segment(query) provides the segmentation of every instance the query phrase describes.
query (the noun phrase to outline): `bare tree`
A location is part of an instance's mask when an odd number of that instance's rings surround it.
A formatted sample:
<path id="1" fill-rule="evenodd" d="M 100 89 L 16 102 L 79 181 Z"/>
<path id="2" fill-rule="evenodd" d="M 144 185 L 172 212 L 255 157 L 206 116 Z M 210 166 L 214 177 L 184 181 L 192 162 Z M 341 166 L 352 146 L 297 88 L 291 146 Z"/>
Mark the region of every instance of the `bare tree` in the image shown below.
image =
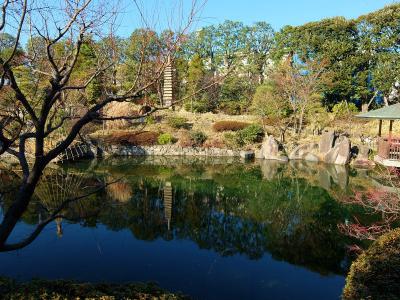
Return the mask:
<path id="1" fill-rule="evenodd" d="M 143 63 L 140 63 L 135 71 L 135 79 L 129 87 L 122 88 L 114 81 L 118 57 L 115 53 L 115 37 L 113 33 L 117 16 L 117 9 L 112 7 L 112 1 L 75 0 L 53 1 L 4 0 L 1 12 L 0 33 L 11 30 L 15 33 L 16 38 L 13 46 L 7 57 L 0 57 L 1 82 L 0 97 L 0 154 L 12 155 L 18 160 L 22 173 L 22 180 L 13 202 L 5 214 L 0 227 L 0 251 L 7 251 L 21 248 L 31 243 L 47 224 L 58 217 L 57 210 L 47 219 L 39 223 L 36 229 L 23 241 L 8 245 L 7 240 L 32 199 L 35 189 L 47 165 L 70 146 L 77 137 L 84 126 L 95 120 L 111 120 L 139 118 L 148 115 L 161 108 L 155 107 L 141 116 L 117 116 L 106 118 L 102 116 L 101 111 L 106 105 L 116 102 L 136 102 L 160 79 L 167 62 L 167 57 L 174 55 L 198 12 L 195 0 L 184 23 L 170 39 L 160 54 L 154 67 L 152 79 L 142 80 Z M 102 82 L 100 92 L 94 97 L 89 97 L 90 88 L 97 82 Z M 22 39 L 28 40 L 28 51 L 21 55 L 17 52 Z M 29 75 L 28 83 L 21 79 L 21 71 Z M 90 63 L 85 65 L 88 49 L 90 49 Z M 49 143 L 55 136 L 59 137 L 56 144 Z M 141 52 L 143 56 L 147 45 L 145 41 Z M 101 48 L 95 40 L 105 41 Z M 68 199 L 65 205 L 77 199 Z M 103 28 L 110 28 L 106 33 Z"/>
<path id="2" fill-rule="evenodd" d="M 276 92 L 279 99 L 283 99 L 291 108 L 296 120 L 295 128 L 298 134 L 302 132 L 305 116 L 308 110 L 318 99 L 318 93 L 321 82 L 321 77 L 325 69 L 325 63 L 316 61 L 308 61 L 304 63 L 296 62 L 295 63 L 290 57 L 275 69 L 270 76 L 271 79 L 274 83 Z"/>

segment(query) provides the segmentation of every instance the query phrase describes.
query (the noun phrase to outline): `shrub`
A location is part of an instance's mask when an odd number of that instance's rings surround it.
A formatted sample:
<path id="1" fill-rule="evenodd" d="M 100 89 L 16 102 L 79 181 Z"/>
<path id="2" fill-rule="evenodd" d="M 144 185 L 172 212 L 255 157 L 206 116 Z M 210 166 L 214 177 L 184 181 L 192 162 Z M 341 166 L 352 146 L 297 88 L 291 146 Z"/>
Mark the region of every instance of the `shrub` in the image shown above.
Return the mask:
<path id="1" fill-rule="evenodd" d="M 163 145 L 169 144 L 173 143 L 173 139 L 174 140 L 172 135 L 168 133 L 165 133 L 161 134 L 158 138 L 158 144 Z"/>
<path id="2" fill-rule="evenodd" d="M 235 133 L 230 132 L 226 132 L 224 135 L 224 141 L 225 143 L 228 147 L 236 149 L 236 148 L 240 147 L 240 146 L 238 142 L 237 134 Z"/>
<path id="3" fill-rule="evenodd" d="M 146 124 L 148 125 L 152 125 L 156 123 L 156 118 L 154 116 L 150 115 L 151 116 L 147 116 L 146 119 Z"/>
<path id="4" fill-rule="evenodd" d="M 208 99 L 206 98 L 208 97 L 202 97 L 200 100 L 190 101 L 191 100 L 187 101 L 184 105 L 184 109 L 187 111 L 195 112 L 200 113 L 204 113 L 208 112 L 212 110 L 212 108 Z"/>
<path id="5" fill-rule="evenodd" d="M 220 103 L 218 108 L 219 108 L 220 111 L 228 115 L 240 115 L 244 106 L 239 102 L 229 101 L 225 101 Z"/>
<path id="6" fill-rule="evenodd" d="M 190 136 L 192 141 L 193 141 L 194 145 L 199 146 L 200 146 L 206 141 L 207 137 L 203 132 L 197 131 L 193 131 L 195 132 L 191 132 Z"/>
<path id="7" fill-rule="evenodd" d="M 110 144 L 125 145 L 134 145 L 138 146 L 153 145 L 157 143 L 159 134 L 155 132 L 147 131 L 143 131 L 139 132 L 114 132 L 108 136 L 104 138 L 105 142 Z"/>
<path id="8" fill-rule="evenodd" d="M 178 141 L 179 146 L 184 147 L 193 147 L 194 145 L 194 143 L 191 137 L 187 130 L 183 130 L 180 134 Z"/>
<path id="9" fill-rule="evenodd" d="M 4 277 L 0 277 L 0 294 L 3 299 L 178 299 L 188 299 L 188 297 L 180 294 L 172 294 L 163 290 L 155 284 L 151 283 L 106 284 L 102 283 L 97 284 L 84 282 L 61 280 L 45 280 L 37 279 L 27 282 L 20 282 Z"/>
<path id="10" fill-rule="evenodd" d="M 168 123 L 172 128 L 179 129 L 185 127 L 186 123 L 188 120 L 186 118 L 182 117 L 171 117 L 168 119 Z"/>
<path id="11" fill-rule="evenodd" d="M 396 229 L 382 236 L 377 240 L 363 253 L 353 263 L 346 279 L 346 284 L 343 293 L 343 299 L 347 300 L 354 299 L 399 299 L 400 291 L 400 229 Z"/>
<path id="12" fill-rule="evenodd" d="M 335 115 L 335 117 L 339 117 L 340 118 L 349 116 L 359 111 L 358 110 L 358 109 L 354 103 L 350 103 L 343 101 L 339 103 L 334 105 L 332 109 L 332 111 Z"/>
<path id="13" fill-rule="evenodd" d="M 103 111 L 104 113 L 104 117 L 112 117 L 125 116 L 132 117 L 138 115 L 138 113 L 134 106 L 130 103 L 126 102 L 112 102 L 105 106 L 105 107 Z M 106 128 L 110 130 L 123 129 L 130 127 L 131 121 L 127 120 L 113 120 L 111 121 L 105 121 Z"/>
<path id="14" fill-rule="evenodd" d="M 218 132 L 229 131 L 239 131 L 250 125 L 248 123 L 235 121 L 220 121 L 215 123 L 214 122 L 213 127 L 214 131 Z"/>
<path id="15" fill-rule="evenodd" d="M 226 147 L 224 141 L 219 138 L 216 138 L 212 139 L 208 139 L 204 142 L 203 147 L 206 148 L 221 148 L 221 149 Z"/>
<path id="16" fill-rule="evenodd" d="M 241 130 L 237 132 L 237 142 L 239 145 L 243 145 L 250 144 L 261 141 L 262 138 L 264 134 L 263 128 L 260 125 L 256 124 L 252 124 Z"/>

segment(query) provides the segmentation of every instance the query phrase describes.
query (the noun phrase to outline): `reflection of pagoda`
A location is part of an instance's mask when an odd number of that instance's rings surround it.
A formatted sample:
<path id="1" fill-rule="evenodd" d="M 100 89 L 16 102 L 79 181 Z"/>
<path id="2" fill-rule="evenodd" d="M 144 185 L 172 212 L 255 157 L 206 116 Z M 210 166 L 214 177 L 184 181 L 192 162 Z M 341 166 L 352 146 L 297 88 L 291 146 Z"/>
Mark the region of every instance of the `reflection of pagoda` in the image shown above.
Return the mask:
<path id="1" fill-rule="evenodd" d="M 164 204 L 164 212 L 165 218 L 167 222 L 168 226 L 168 230 L 170 230 L 170 223 L 172 216 L 172 207 L 173 201 L 172 197 L 173 193 L 172 190 L 172 186 L 171 182 L 166 182 L 164 188 L 163 198 Z"/>
<path id="2" fill-rule="evenodd" d="M 63 235 L 62 220 L 62 219 L 60 216 L 60 218 L 56 218 L 55 220 L 57 228 L 57 235 L 60 239 Z"/>

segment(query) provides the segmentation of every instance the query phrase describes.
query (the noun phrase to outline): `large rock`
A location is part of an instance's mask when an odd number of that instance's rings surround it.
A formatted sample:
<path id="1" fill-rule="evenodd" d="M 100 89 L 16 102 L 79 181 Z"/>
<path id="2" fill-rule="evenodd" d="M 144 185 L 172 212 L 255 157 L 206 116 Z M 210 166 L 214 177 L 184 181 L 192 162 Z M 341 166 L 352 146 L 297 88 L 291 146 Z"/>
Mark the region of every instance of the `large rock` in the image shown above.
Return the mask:
<path id="1" fill-rule="evenodd" d="M 242 150 L 244 151 L 240 151 L 240 157 L 245 159 L 249 159 L 254 158 L 255 154 L 255 152 L 251 150 L 246 150 L 248 151 Z"/>
<path id="2" fill-rule="evenodd" d="M 305 160 L 314 162 L 318 162 L 319 158 L 317 154 L 318 148 L 318 144 L 314 143 L 309 144 L 301 145 L 297 147 L 290 153 L 289 158 L 291 160 Z"/>
<path id="3" fill-rule="evenodd" d="M 275 138 L 271 135 L 266 138 L 266 139 L 263 143 L 261 148 L 262 156 L 266 159 L 273 159 L 279 155 L 279 145 Z"/>
<path id="4" fill-rule="evenodd" d="M 332 149 L 328 151 L 324 157 L 324 162 L 330 164 L 345 165 L 349 163 L 350 159 L 351 149 L 351 145 L 350 140 L 346 137 L 343 136 L 336 144 Z"/>
<path id="5" fill-rule="evenodd" d="M 319 145 L 319 153 L 323 155 L 327 153 L 331 150 L 334 145 L 335 137 L 335 135 L 333 131 L 328 131 L 324 133 L 323 132 Z"/>
<path id="6" fill-rule="evenodd" d="M 375 163 L 369 159 L 370 148 L 364 145 L 362 145 L 358 147 L 358 153 L 356 158 L 353 162 L 353 166 L 356 168 L 365 169 L 367 169 L 375 167 Z"/>
<path id="7" fill-rule="evenodd" d="M 289 160 L 287 156 L 282 153 L 279 148 L 279 144 L 276 140 L 272 135 L 269 135 L 264 141 L 261 148 L 259 153 L 256 153 L 256 157 L 259 158 L 263 158 L 267 160 L 276 160 L 284 162 L 286 162 Z"/>
<path id="8" fill-rule="evenodd" d="M 368 160 L 369 158 L 370 148 L 364 145 L 360 145 L 358 148 L 358 150 L 357 159 L 364 160 Z"/>

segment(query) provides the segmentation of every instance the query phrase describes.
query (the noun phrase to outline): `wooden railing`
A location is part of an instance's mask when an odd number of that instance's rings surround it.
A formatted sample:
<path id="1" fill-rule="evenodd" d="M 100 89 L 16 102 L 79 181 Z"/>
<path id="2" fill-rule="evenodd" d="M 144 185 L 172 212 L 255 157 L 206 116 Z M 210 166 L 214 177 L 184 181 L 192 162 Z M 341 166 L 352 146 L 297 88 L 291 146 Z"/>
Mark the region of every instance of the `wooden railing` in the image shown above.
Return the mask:
<path id="1" fill-rule="evenodd" d="M 400 138 L 396 137 L 392 137 L 391 139 L 387 138 L 383 138 L 379 139 L 378 144 L 378 154 L 381 158 L 385 159 L 394 160 L 400 160 Z"/>

